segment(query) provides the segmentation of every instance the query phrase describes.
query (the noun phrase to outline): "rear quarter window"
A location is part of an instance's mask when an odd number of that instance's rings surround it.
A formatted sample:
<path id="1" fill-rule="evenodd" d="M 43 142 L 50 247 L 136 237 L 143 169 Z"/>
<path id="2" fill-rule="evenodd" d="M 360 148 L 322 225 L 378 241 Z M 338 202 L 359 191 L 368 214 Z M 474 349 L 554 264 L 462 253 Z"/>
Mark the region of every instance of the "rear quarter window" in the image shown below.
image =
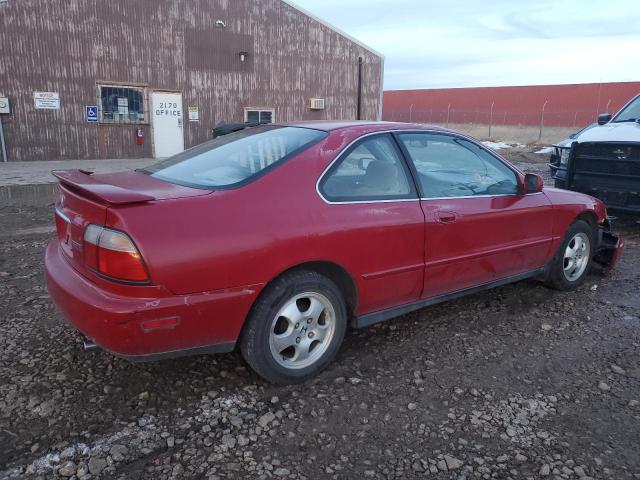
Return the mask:
<path id="1" fill-rule="evenodd" d="M 296 127 L 262 126 L 247 129 L 220 137 L 154 164 L 142 171 L 158 179 L 182 185 L 198 188 L 233 188 L 247 183 L 327 137 L 327 132 L 308 128 Z"/>

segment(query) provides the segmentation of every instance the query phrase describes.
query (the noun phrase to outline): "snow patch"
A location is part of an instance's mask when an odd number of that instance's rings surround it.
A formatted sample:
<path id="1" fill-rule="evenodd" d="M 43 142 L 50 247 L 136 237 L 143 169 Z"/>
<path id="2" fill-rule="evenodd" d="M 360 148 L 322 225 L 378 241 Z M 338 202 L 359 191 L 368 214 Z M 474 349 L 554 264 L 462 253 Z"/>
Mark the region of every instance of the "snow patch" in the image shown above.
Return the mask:
<path id="1" fill-rule="evenodd" d="M 552 152 L 553 152 L 554 148 L 550 146 L 551 147 L 544 147 L 539 150 L 534 152 L 536 154 L 548 154 Z"/>
<path id="2" fill-rule="evenodd" d="M 146 440 L 151 439 L 159 431 L 154 422 L 155 418 L 151 416 L 144 416 L 138 419 L 137 425 L 131 424 L 126 426 L 121 430 L 107 436 L 100 437 L 94 441 L 92 447 L 82 442 L 73 444 L 65 448 L 61 451 L 55 451 L 38 458 L 24 468 L 24 473 L 33 475 L 38 474 L 43 474 L 56 469 L 62 459 L 72 459 L 77 460 L 83 457 L 87 460 L 91 456 L 107 455 L 111 447 L 118 441 L 122 439 L 129 439 L 134 438 Z M 8 478 L 19 475 L 22 471 L 21 467 L 16 469 L 0 473 L 6 474 Z"/>
<path id="3" fill-rule="evenodd" d="M 513 146 L 512 145 L 501 142 L 483 141 L 482 144 L 491 149 L 496 150 L 511 148 Z"/>
<path id="4" fill-rule="evenodd" d="M 150 415 L 144 415 L 135 422 L 129 423 L 116 432 L 95 438 L 90 444 L 82 443 L 69 443 L 65 446 L 33 460 L 30 464 L 21 466 L 0 472 L 0 478 L 7 479 L 21 478 L 25 475 L 45 475 L 57 469 L 64 460 L 88 461 L 91 456 L 107 456 L 114 445 L 119 443 L 127 446 L 134 456 L 140 453 L 134 450 L 141 449 L 140 445 L 133 447 L 131 443 L 132 439 L 151 445 L 158 442 L 160 433 L 168 429 L 169 421 L 165 418 L 160 418 Z M 245 398 L 240 395 L 232 395 L 217 397 L 213 400 L 205 396 L 193 411 L 181 411 L 183 423 L 211 423 L 214 419 L 216 424 L 222 418 L 223 413 L 239 407 L 249 411 L 255 412 L 255 404 L 246 402 Z"/>

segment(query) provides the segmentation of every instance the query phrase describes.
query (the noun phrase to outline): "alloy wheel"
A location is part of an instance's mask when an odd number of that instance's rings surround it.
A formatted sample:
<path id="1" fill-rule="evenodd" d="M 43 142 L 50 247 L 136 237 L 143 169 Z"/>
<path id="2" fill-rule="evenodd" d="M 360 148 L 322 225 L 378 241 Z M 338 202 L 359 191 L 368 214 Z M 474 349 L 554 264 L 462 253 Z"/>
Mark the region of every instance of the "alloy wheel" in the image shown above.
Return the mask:
<path id="1" fill-rule="evenodd" d="M 295 296 L 286 302 L 272 321 L 269 338 L 270 351 L 274 359 L 279 365 L 288 369 L 301 369 L 310 366 L 323 356 L 330 344 L 335 332 L 336 321 L 334 308 L 330 301 L 323 295 L 315 292 L 307 292 Z"/>
<path id="2" fill-rule="evenodd" d="M 588 237 L 585 233 L 580 232 L 574 235 L 568 243 L 564 253 L 563 264 L 563 272 L 567 280 L 572 282 L 575 281 L 581 277 L 586 269 L 590 258 L 590 241 Z"/>

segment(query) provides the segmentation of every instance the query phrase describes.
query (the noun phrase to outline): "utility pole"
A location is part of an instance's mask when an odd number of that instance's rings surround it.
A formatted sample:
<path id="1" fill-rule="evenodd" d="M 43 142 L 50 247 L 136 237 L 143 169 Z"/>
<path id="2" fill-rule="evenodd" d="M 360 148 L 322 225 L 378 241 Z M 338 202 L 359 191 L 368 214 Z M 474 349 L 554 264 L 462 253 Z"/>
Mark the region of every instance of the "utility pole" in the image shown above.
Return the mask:
<path id="1" fill-rule="evenodd" d="M 447 129 L 449 127 L 449 123 L 450 113 L 451 104 L 448 104 L 447 113 L 446 125 Z"/>
<path id="2" fill-rule="evenodd" d="M 492 135 L 492 122 L 493 116 L 494 102 L 493 100 L 491 106 L 490 110 L 489 129 L 489 133 L 488 135 L 490 139 L 492 138 L 491 133 Z"/>
<path id="3" fill-rule="evenodd" d="M 545 108 L 548 102 L 546 99 L 542 107 L 541 113 L 540 128 L 538 142 L 540 142 L 542 137 L 542 133 L 544 125 L 544 118 Z"/>
<path id="4" fill-rule="evenodd" d="M 409 108 L 409 121 L 411 124 L 412 120 L 412 110 L 414 105 L 412 103 Z"/>

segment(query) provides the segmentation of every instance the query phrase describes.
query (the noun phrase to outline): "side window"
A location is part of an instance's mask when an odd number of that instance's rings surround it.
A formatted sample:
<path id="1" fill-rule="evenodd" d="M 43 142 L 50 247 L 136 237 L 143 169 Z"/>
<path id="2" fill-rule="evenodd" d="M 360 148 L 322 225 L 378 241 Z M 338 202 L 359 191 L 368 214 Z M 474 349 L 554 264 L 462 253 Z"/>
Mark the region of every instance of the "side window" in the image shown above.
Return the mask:
<path id="1" fill-rule="evenodd" d="M 255 109 L 245 108 L 245 122 L 267 124 L 274 122 L 274 110 L 270 109 Z"/>
<path id="2" fill-rule="evenodd" d="M 464 197 L 482 195 L 505 195 L 518 193 L 517 175 L 509 167 L 486 151 L 473 143 L 463 139 L 446 135 L 419 133 L 403 133 L 398 136 L 406 148 L 417 170 L 423 198 Z"/>
<path id="3" fill-rule="evenodd" d="M 332 167 L 323 178 L 320 187 L 322 193 L 329 201 L 353 201 L 386 200 L 409 198 L 415 198 L 415 194 L 407 171 L 397 147 L 389 134 L 381 134 L 367 137 L 346 152 Z"/>

